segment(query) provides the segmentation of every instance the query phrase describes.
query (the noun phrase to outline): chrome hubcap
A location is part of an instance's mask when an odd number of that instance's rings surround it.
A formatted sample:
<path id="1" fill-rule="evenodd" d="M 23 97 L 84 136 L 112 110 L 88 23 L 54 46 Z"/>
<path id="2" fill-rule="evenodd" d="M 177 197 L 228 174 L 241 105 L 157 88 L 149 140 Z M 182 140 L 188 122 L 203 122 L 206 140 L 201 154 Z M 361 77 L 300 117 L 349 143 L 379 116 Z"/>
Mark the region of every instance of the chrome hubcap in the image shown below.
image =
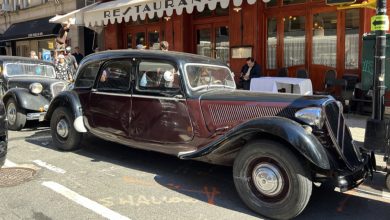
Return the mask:
<path id="1" fill-rule="evenodd" d="M 65 119 L 62 119 L 58 122 L 57 127 L 57 133 L 60 137 L 65 138 L 68 136 L 69 131 L 69 127 L 67 121 Z"/>
<path id="2" fill-rule="evenodd" d="M 263 194 L 267 196 L 274 196 L 278 195 L 282 191 L 284 183 L 283 182 L 282 176 L 278 168 L 275 166 L 271 164 L 267 163 L 262 163 L 255 166 L 255 167 L 252 173 L 252 176 L 255 187 Z"/>
<path id="3" fill-rule="evenodd" d="M 15 124 L 17 115 L 16 108 L 16 107 L 14 103 L 9 103 L 7 110 L 7 113 L 9 124 Z"/>

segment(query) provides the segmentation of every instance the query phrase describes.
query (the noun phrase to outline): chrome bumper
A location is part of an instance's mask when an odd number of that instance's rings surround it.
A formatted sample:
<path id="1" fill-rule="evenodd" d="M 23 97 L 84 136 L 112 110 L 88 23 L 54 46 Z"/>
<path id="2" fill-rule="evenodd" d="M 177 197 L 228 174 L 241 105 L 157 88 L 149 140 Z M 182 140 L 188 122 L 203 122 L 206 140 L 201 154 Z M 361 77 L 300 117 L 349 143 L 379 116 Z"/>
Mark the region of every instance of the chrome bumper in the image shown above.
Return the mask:
<path id="1" fill-rule="evenodd" d="M 27 113 L 26 118 L 28 120 L 34 120 L 43 121 L 45 116 L 46 112 L 41 112 L 37 113 Z"/>

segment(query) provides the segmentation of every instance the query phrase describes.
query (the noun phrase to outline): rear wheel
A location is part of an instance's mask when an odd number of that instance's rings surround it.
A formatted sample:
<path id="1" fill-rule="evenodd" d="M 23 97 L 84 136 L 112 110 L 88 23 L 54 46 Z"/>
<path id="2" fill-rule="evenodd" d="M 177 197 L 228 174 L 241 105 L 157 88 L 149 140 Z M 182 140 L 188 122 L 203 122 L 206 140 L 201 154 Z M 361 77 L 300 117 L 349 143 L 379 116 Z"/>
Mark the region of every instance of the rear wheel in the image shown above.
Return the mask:
<path id="1" fill-rule="evenodd" d="M 78 149 L 81 141 L 82 135 L 81 133 L 77 132 L 73 126 L 74 118 L 73 114 L 65 107 L 59 107 L 54 111 L 52 116 L 50 122 L 51 133 L 54 145 L 58 148 L 62 150 L 68 151 Z"/>
<path id="2" fill-rule="evenodd" d="M 18 131 L 25 127 L 26 121 L 26 111 L 18 106 L 16 102 L 13 98 L 10 98 L 7 103 L 6 106 L 7 112 L 8 126 L 10 130 L 13 130 Z"/>
<path id="3" fill-rule="evenodd" d="M 233 168 L 234 183 L 239 194 L 244 203 L 256 212 L 264 216 L 274 219 L 290 219 L 295 217 L 303 211 L 309 201 L 312 191 L 312 183 L 309 177 L 309 173 L 294 153 L 285 146 L 277 142 L 264 140 L 249 143 L 239 153 L 235 160 Z"/>

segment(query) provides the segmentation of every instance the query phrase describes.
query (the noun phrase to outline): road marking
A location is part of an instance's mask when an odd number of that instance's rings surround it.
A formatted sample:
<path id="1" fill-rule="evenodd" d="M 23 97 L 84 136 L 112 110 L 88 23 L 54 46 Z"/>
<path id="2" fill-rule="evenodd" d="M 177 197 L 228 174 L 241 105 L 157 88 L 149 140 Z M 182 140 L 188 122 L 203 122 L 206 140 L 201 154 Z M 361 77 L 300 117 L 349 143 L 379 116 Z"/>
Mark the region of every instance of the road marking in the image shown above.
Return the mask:
<path id="1" fill-rule="evenodd" d="M 45 182 L 43 182 L 42 185 L 62 195 L 67 198 L 92 211 L 106 218 L 116 220 L 130 220 L 130 219 L 105 207 L 96 202 L 89 199 L 55 182 L 49 181 Z"/>
<path id="2" fill-rule="evenodd" d="M 52 165 L 40 160 L 34 160 L 33 162 L 38 165 L 45 168 L 57 173 L 64 174 L 66 173 L 66 171 L 53 165 Z"/>
<path id="3" fill-rule="evenodd" d="M 6 159 L 4 164 L 3 167 L 14 167 L 18 165 L 16 164 L 11 161 L 7 159 Z"/>

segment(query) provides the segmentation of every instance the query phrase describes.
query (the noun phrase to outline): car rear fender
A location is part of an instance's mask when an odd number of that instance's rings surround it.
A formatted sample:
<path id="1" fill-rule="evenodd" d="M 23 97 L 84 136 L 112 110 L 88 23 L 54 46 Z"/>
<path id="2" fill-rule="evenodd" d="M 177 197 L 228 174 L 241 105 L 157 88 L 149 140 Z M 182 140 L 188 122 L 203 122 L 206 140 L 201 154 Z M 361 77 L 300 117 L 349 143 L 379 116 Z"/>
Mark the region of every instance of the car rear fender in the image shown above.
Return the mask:
<path id="1" fill-rule="evenodd" d="M 64 91 L 59 94 L 52 100 L 45 116 L 45 120 L 50 120 L 55 109 L 59 107 L 65 107 L 71 110 L 74 115 L 75 120 L 74 120 L 73 124 L 75 128 L 78 132 L 87 132 L 83 119 L 83 114 L 82 109 L 78 95 L 75 92 L 71 91 Z"/>
<path id="2" fill-rule="evenodd" d="M 22 108 L 25 109 L 37 111 L 43 111 L 43 109 L 45 105 L 49 105 L 49 102 L 43 95 L 39 94 L 32 94 L 28 89 L 24 88 L 13 88 L 9 90 L 8 90 L 4 96 L 3 97 L 3 101 L 6 105 L 9 99 L 12 98 L 15 100 L 17 105 Z"/>
<path id="3" fill-rule="evenodd" d="M 279 117 L 263 117 L 265 118 L 254 119 L 241 124 L 233 128 L 215 141 L 195 152 L 184 153 L 179 155 L 180 158 L 185 159 L 191 159 L 204 156 L 211 154 L 217 150 L 220 151 L 225 151 L 221 148 L 230 148 L 233 146 L 228 144 L 243 137 L 248 136 L 255 138 L 260 134 L 262 138 L 280 138 L 282 142 L 289 143 L 286 147 L 292 147 L 309 161 L 318 167 L 325 170 L 330 170 L 330 165 L 326 151 L 322 145 L 314 135 L 308 132 L 298 123 L 290 119 Z"/>

